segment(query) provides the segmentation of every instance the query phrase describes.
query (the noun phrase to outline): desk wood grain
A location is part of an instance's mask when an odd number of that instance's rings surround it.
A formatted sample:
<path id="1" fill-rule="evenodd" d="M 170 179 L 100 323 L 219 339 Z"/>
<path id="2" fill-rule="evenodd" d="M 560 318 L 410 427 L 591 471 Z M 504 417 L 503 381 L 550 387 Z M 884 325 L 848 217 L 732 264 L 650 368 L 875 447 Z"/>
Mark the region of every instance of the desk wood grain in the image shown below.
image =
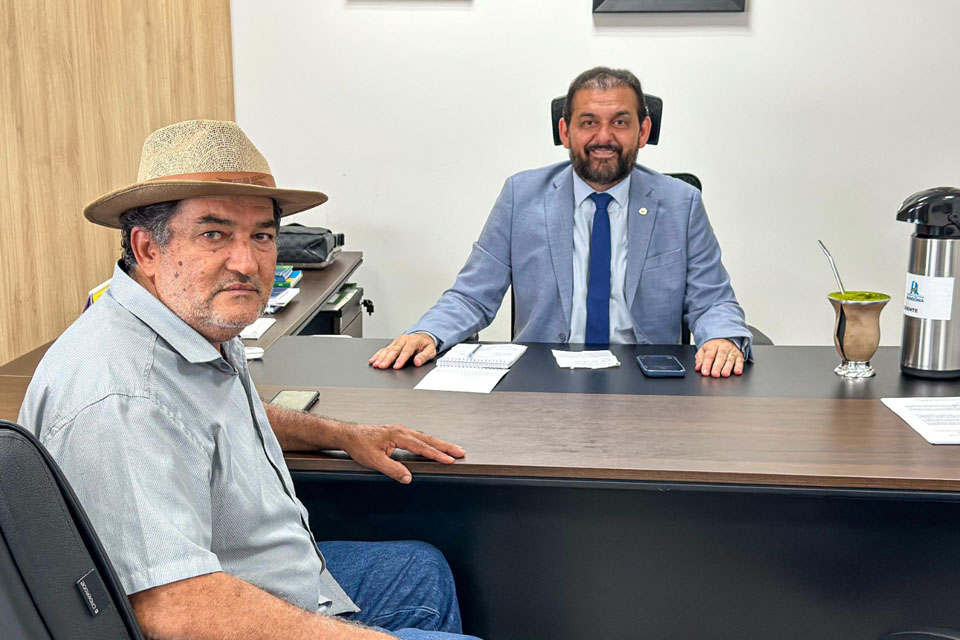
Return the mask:
<path id="1" fill-rule="evenodd" d="M 960 447 L 930 445 L 877 400 L 696 397 L 530 393 L 475 394 L 389 389 L 324 388 L 314 411 L 339 419 L 370 423 L 401 423 L 464 446 L 468 456 L 450 466 L 419 460 L 409 462 L 413 473 L 550 478 L 699 482 L 760 485 L 960 491 Z M 290 453 L 286 457 L 291 470 L 361 470 L 352 460 L 325 454 Z M 280 387 L 260 384 L 260 393 L 269 399 Z"/>
<path id="2" fill-rule="evenodd" d="M 30 377 L 20 376 L 12 376 L 0 375 L 0 419 L 4 419 L 16 422 L 18 413 L 30 381 Z"/>
<path id="3" fill-rule="evenodd" d="M 33 374 L 40 361 L 54 341 L 51 340 L 11 361 L 0 367 L 0 376 L 10 375 L 32 377 Z"/>

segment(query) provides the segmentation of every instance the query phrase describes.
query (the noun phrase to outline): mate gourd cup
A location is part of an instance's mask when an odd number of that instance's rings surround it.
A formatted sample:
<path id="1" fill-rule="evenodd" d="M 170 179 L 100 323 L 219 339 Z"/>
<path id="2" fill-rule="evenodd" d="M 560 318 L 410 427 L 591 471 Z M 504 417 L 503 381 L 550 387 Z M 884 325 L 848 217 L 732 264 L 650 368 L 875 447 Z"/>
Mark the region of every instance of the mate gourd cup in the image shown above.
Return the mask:
<path id="1" fill-rule="evenodd" d="M 835 292 L 828 294 L 828 299 L 835 311 L 834 343 L 842 361 L 834 370 L 837 375 L 848 378 L 865 378 L 874 376 L 875 372 L 870 362 L 879 345 L 880 339 L 879 317 L 882 310 L 890 299 L 890 295 L 865 291 L 848 291 L 845 293 Z"/>

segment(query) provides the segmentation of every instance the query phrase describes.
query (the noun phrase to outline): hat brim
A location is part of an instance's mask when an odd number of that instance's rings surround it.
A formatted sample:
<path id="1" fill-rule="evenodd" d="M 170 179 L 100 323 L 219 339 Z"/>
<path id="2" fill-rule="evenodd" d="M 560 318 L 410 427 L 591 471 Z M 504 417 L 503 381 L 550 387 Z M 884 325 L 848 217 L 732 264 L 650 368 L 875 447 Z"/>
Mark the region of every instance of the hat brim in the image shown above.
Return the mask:
<path id="1" fill-rule="evenodd" d="M 312 208 L 326 202 L 328 198 L 323 192 L 285 189 L 240 183 L 179 180 L 170 180 L 136 184 L 122 188 L 102 196 L 85 207 L 83 212 L 86 219 L 96 224 L 120 229 L 120 216 L 131 209 L 157 203 L 195 197 L 214 196 L 261 196 L 275 199 L 281 209 L 281 215 L 286 216 Z"/>

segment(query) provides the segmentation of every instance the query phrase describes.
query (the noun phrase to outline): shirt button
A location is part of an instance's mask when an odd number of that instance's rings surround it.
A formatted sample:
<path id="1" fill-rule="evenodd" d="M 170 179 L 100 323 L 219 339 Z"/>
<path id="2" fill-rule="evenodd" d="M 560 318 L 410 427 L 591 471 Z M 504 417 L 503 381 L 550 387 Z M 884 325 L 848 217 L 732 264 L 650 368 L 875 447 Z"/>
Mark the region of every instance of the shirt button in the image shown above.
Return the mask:
<path id="1" fill-rule="evenodd" d="M 566 334 L 561 333 L 561 334 L 558 335 L 558 338 L 560 342 L 565 342 L 567 338 Z"/>

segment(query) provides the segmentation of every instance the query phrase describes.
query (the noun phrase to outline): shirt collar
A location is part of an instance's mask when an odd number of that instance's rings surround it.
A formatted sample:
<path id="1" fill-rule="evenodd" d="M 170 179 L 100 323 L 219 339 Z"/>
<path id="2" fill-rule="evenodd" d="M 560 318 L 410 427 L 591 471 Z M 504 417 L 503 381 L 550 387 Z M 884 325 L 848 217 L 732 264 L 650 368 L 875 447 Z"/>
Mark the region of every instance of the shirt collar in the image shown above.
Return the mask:
<path id="1" fill-rule="evenodd" d="M 612 196 L 619 206 L 621 210 L 626 210 L 628 203 L 630 187 L 631 175 L 628 175 L 625 179 L 605 191 Z M 575 171 L 573 171 L 574 191 L 574 203 L 577 208 L 596 190 L 584 181 Z"/>
<path id="2" fill-rule="evenodd" d="M 212 344 L 126 273 L 118 261 L 109 288 L 104 295 L 108 296 L 147 325 L 190 363 L 212 362 L 221 359 L 221 354 Z"/>

